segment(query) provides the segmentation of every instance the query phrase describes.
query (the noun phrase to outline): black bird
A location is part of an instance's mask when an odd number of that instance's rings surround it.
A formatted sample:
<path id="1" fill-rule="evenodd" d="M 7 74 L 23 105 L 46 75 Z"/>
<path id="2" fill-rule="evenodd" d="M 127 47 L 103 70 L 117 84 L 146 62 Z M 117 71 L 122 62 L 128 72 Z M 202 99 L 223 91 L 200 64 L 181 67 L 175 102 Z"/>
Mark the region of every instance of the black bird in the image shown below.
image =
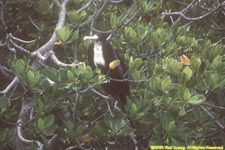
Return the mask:
<path id="1" fill-rule="evenodd" d="M 105 34 L 96 34 L 98 35 L 90 36 L 86 36 L 85 35 L 84 40 L 91 40 L 91 43 L 88 50 L 88 58 L 89 64 L 94 70 L 96 67 L 100 68 L 101 72 L 107 76 L 110 77 L 110 81 L 107 83 L 102 84 L 104 91 L 114 97 L 118 100 L 119 107 L 124 110 L 124 107 L 126 103 L 126 96 L 129 96 L 130 84 L 128 80 L 128 70 L 124 63 L 124 62 L 119 55 L 116 49 L 114 49 L 112 45 L 108 42 L 106 41 L 107 35 Z M 116 60 L 120 61 L 119 65 L 115 66 L 115 68 L 113 67 L 114 68 L 109 67 L 110 63 L 111 63 Z"/>

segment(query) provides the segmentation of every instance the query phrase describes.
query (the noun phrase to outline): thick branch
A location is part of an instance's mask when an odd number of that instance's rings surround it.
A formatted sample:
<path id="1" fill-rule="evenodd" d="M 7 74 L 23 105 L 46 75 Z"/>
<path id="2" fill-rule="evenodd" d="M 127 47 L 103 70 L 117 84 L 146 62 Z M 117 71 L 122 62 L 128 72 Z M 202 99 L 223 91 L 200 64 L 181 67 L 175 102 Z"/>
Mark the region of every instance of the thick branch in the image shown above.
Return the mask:
<path id="1" fill-rule="evenodd" d="M 67 3 L 71 0 L 65 0 L 62 4 L 61 6 L 60 4 L 60 8 L 58 16 L 59 18 L 58 17 L 58 22 L 56 26 L 55 30 L 59 30 L 60 29 L 64 26 L 66 14 L 66 7 Z M 56 34 L 55 31 L 54 31 L 51 37 L 47 43 L 46 43 L 34 52 L 38 52 L 43 55 L 47 52 L 51 50 L 52 48 L 53 50 L 54 44 L 57 40 Z"/>

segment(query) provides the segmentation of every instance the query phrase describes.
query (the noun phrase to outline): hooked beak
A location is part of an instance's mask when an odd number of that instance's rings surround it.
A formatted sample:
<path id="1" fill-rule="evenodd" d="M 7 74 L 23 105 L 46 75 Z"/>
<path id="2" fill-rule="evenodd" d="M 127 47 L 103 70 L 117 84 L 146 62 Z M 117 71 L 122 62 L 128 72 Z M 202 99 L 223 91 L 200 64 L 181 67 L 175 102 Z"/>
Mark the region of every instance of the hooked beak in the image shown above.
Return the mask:
<path id="1" fill-rule="evenodd" d="M 96 35 L 92 35 L 94 36 L 84 36 L 83 40 L 97 40 L 99 37 Z"/>

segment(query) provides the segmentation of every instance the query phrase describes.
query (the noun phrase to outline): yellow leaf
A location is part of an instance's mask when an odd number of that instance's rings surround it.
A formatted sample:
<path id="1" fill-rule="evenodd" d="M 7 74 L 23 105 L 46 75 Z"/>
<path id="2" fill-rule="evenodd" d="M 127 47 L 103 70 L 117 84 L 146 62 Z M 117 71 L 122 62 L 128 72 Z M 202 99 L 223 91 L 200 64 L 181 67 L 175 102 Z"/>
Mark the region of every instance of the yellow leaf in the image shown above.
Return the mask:
<path id="1" fill-rule="evenodd" d="M 115 145 L 116 144 L 115 141 L 108 141 L 107 143 L 111 145 Z"/>
<path id="2" fill-rule="evenodd" d="M 91 142 L 94 138 L 94 137 L 90 135 L 86 135 L 84 136 L 79 139 L 81 142 L 85 142 L 86 143 Z"/>
<path id="3" fill-rule="evenodd" d="M 62 41 L 58 41 L 53 44 L 60 46 L 64 44 Z"/>
<path id="4" fill-rule="evenodd" d="M 185 65 L 190 65 L 190 60 L 187 56 L 183 54 L 183 55 L 180 56 L 180 61 Z"/>
<path id="5" fill-rule="evenodd" d="M 115 61 L 111 61 L 109 64 L 109 68 L 111 69 L 115 69 L 120 63 L 120 60 L 113 60 Z"/>

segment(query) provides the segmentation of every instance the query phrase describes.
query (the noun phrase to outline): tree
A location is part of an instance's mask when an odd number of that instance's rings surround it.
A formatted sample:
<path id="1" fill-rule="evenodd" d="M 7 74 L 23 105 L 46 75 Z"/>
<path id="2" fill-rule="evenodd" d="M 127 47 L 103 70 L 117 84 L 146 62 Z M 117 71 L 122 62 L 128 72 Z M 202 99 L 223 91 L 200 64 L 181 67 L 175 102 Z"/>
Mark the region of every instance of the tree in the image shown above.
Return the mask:
<path id="1" fill-rule="evenodd" d="M 50 1 L 40 0 L 0 0 L 0 53 L 0 133 L 1 149 L 63 149 L 67 150 L 76 149 L 144 149 L 156 145 L 202 145 L 225 146 L 224 125 L 225 102 L 224 97 L 225 80 L 224 37 L 225 2 L 220 0 L 166 0 L 144 0 L 140 1 L 118 0 L 54 0 Z M 123 57 L 129 68 L 131 88 L 131 95 L 128 99 L 125 111 L 121 111 L 114 106 L 116 100 L 105 94 L 100 85 L 105 82 L 109 81 L 109 77 L 102 75 L 98 69 L 94 71 L 90 68 L 87 62 L 87 48 L 89 43 L 83 40 L 84 35 L 89 35 L 94 32 L 110 33 L 109 40 Z"/>

